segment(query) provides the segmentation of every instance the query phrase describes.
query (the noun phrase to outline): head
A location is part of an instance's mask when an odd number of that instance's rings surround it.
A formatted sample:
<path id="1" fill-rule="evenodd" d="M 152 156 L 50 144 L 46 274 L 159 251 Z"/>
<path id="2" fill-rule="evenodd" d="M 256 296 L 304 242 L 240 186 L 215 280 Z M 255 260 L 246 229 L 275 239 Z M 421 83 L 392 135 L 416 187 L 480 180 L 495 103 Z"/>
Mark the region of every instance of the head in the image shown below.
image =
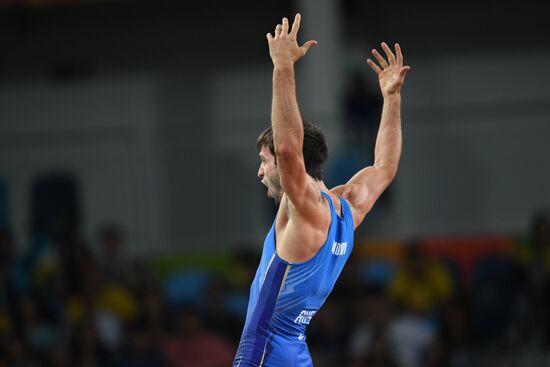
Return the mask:
<path id="1" fill-rule="evenodd" d="M 423 253 L 421 248 L 422 242 L 418 239 L 412 239 L 408 241 L 405 250 L 405 265 L 410 274 L 416 277 L 422 277 L 426 268 L 427 262 L 427 258 Z"/>
<path id="2" fill-rule="evenodd" d="M 537 248 L 541 248 L 545 246 L 550 246 L 550 215 L 547 211 L 543 209 L 539 209 L 535 214 L 532 220 L 532 228 L 531 230 L 533 243 Z"/>
<path id="3" fill-rule="evenodd" d="M 124 236 L 120 228 L 114 224 L 110 223 L 104 225 L 99 229 L 98 234 L 99 241 L 102 248 L 103 254 L 110 256 L 115 257 L 121 253 L 122 249 L 124 240 Z"/>
<path id="4" fill-rule="evenodd" d="M 273 138 L 273 132 L 271 126 L 262 132 L 257 140 L 257 146 L 260 156 L 261 162 L 258 172 L 258 176 L 262 182 L 268 189 L 268 196 L 274 199 L 277 203 L 281 200 L 283 193 L 280 182 Z M 319 181 L 323 179 L 324 171 L 324 165 L 328 157 L 328 151 L 324 136 L 321 130 L 313 124 L 303 120 L 304 136 L 303 148 L 302 150 L 306 171 L 309 176 Z"/>

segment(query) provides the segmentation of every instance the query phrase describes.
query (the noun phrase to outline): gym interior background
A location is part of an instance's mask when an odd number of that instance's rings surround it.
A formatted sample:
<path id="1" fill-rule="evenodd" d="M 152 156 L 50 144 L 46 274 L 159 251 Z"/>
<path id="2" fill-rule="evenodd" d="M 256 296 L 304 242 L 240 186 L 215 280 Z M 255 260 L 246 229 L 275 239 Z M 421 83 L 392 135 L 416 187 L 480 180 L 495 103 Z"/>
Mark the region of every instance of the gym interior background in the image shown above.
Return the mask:
<path id="1" fill-rule="evenodd" d="M 259 161 L 255 145 L 256 136 L 270 123 L 271 67 L 265 36 L 285 16 L 302 13 L 301 43 L 312 38 L 319 42 L 297 66 L 299 103 L 303 117 L 319 125 L 328 135 L 329 157 L 325 181 L 332 186 L 344 182 L 357 170 L 372 163 L 374 141 L 381 105 L 377 82 L 365 60 L 381 41 L 401 43 L 406 63 L 412 66 L 403 91 L 403 154 L 397 178 L 357 232 L 354 253 L 332 295 L 309 327 L 308 343 L 317 366 L 547 366 L 550 362 L 550 159 L 549 26 L 536 0 L 510 5 L 494 1 L 368 3 L 356 0 L 304 0 L 269 2 L 204 2 L 97 0 L 0 0 L 0 341 L 0 366 L 226 366 L 231 363 L 246 311 L 247 293 L 275 208 L 256 176 Z"/>

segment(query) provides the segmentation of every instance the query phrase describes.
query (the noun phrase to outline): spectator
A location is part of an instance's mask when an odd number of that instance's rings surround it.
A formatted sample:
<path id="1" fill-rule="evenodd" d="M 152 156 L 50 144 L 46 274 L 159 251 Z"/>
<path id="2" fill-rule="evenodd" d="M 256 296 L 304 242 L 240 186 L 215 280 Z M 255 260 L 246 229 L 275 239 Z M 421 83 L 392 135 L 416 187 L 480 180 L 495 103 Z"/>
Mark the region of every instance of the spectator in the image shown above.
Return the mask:
<path id="1" fill-rule="evenodd" d="M 97 331 L 94 326 L 93 322 L 89 317 L 83 320 L 72 330 L 71 341 L 72 363 L 70 365 L 84 367 L 99 367 L 106 366 L 108 362 L 107 353 L 103 345 L 101 345 Z"/>
<path id="2" fill-rule="evenodd" d="M 308 346 L 313 350 L 316 350 L 316 355 L 320 358 L 327 361 L 330 366 L 338 366 L 346 364 L 347 355 L 345 348 L 348 344 L 348 322 L 346 312 L 342 312 L 348 309 L 339 299 L 333 298 L 328 303 L 327 301 L 315 316 L 315 322 L 308 326 L 307 337 L 312 339 Z"/>
<path id="3" fill-rule="evenodd" d="M 152 336 L 149 332 L 145 322 L 137 322 L 131 325 L 127 333 L 127 343 L 120 360 L 117 364 L 117 366 L 124 367 L 161 367 L 166 366 L 159 348 L 158 344 L 156 344 Z"/>
<path id="4" fill-rule="evenodd" d="M 231 291 L 228 285 L 220 279 L 215 278 L 210 281 L 205 290 L 204 300 L 204 304 L 201 308 L 204 314 L 205 326 L 210 330 L 214 330 L 221 334 L 230 340 L 238 340 L 241 334 L 243 323 L 239 317 L 231 311 L 230 297 Z M 238 346 L 235 343 L 235 348 Z"/>
<path id="5" fill-rule="evenodd" d="M 471 342 L 470 321 L 465 311 L 466 307 L 461 304 L 453 304 L 445 310 L 442 319 L 442 324 L 438 335 L 427 355 L 426 367 L 463 367 L 470 366 L 474 364 L 473 356 L 471 352 Z"/>
<path id="6" fill-rule="evenodd" d="M 6 346 L 6 353 L 7 365 L 11 367 L 37 367 L 40 365 L 33 361 L 32 352 L 23 340 L 16 336 L 12 336 L 14 337 L 9 338 Z"/>
<path id="7" fill-rule="evenodd" d="M 368 351 L 375 351 L 372 345 L 376 338 L 387 339 L 387 329 L 392 317 L 392 309 L 383 289 L 370 287 L 365 289 L 357 299 L 354 305 L 355 318 L 351 332 L 350 344 L 350 354 L 355 364 L 362 365 L 367 358 Z"/>
<path id="8" fill-rule="evenodd" d="M 550 215 L 547 211 L 542 211 L 536 215 L 533 222 L 532 237 L 535 258 L 532 271 L 533 284 L 540 298 L 536 313 L 542 325 L 541 329 L 542 333 L 542 339 L 546 347 L 550 347 L 550 317 L 547 312 L 550 306 Z"/>
<path id="9" fill-rule="evenodd" d="M 129 262 L 124 252 L 124 235 L 121 229 L 113 224 L 107 224 L 99 229 L 98 238 L 101 252 L 99 258 L 99 263 L 106 281 L 109 283 L 122 284 L 126 283 L 125 275 L 128 275 L 129 267 Z"/>
<path id="10" fill-rule="evenodd" d="M 191 307 L 184 307 L 178 312 L 175 331 L 164 341 L 162 348 L 165 358 L 170 365 L 174 367 L 223 367 L 230 366 L 233 360 L 235 349 L 232 344 L 225 338 L 206 329 L 200 314 Z"/>
<path id="11" fill-rule="evenodd" d="M 547 310 L 550 306 L 550 214 L 544 210 L 539 210 L 533 215 L 529 236 L 529 245 L 526 249 L 528 253 L 526 259 L 523 277 L 524 282 L 520 297 L 517 328 L 522 342 L 529 345 L 534 348 L 550 348 L 550 317 Z"/>
<path id="12" fill-rule="evenodd" d="M 391 283 L 389 291 L 390 298 L 398 307 L 401 311 L 392 321 L 388 328 L 389 341 L 394 349 L 395 356 L 399 364 L 404 367 L 419 367 L 425 363 L 426 355 L 435 342 L 438 330 L 436 321 L 439 312 L 450 299 L 452 294 L 451 279 L 445 268 L 439 263 L 426 257 L 421 251 L 419 241 L 413 240 L 408 243 L 404 260 Z"/>
<path id="13" fill-rule="evenodd" d="M 376 89 L 370 88 L 363 75 L 359 72 L 355 72 L 348 78 L 344 94 L 344 112 L 346 127 L 346 136 L 349 144 L 356 147 L 360 147 L 362 151 L 366 153 L 374 151 L 374 146 L 382 105 L 382 101 Z"/>
<path id="14" fill-rule="evenodd" d="M 452 284 L 450 276 L 442 264 L 427 258 L 421 251 L 419 241 L 411 241 L 406 247 L 406 253 L 404 261 L 390 285 L 390 298 L 398 305 L 409 311 L 421 313 L 432 313 L 436 311 L 450 299 L 453 291 Z"/>
<path id="15" fill-rule="evenodd" d="M 369 348 L 362 360 L 356 361 L 353 365 L 353 367 L 397 367 L 398 365 L 394 358 L 394 354 L 389 343 L 388 342 L 385 330 L 376 328 L 372 336 L 372 340 Z"/>

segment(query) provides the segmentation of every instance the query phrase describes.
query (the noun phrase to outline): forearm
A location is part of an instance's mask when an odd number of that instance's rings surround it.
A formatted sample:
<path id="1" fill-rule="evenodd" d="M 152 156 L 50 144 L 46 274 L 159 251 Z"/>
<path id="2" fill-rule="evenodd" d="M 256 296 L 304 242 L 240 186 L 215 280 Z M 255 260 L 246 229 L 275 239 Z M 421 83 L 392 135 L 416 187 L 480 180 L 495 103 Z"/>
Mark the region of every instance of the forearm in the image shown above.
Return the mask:
<path id="1" fill-rule="evenodd" d="M 402 144 L 401 119 L 401 99 L 400 92 L 396 94 L 385 96 L 383 106 L 381 120 L 376 142 L 375 151 L 375 159 L 374 166 L 388 168 L 393 176 L 396 173 L 401 154 Z"/>
<path id="2" fill-rule="evenodd" d="M 291 64 L 287 66 L 275 66 L 273 72 L 272 122 L 274 146 L 276 155 L 287 153 L 301 153 L 303 140 L 303 126 L 297 100 L 296 93 L 294 66 Z"/>

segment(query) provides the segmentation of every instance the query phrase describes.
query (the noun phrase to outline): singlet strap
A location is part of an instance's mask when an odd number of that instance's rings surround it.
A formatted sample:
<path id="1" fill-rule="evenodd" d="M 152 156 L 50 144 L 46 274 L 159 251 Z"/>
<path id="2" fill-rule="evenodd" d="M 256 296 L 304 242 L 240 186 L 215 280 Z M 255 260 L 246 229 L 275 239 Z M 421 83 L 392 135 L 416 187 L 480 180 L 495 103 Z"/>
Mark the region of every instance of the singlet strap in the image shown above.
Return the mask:
<path id="1" fill-rule="evenodd" d="M 331 213 L 333 213 L 337 214 L 336 211 L 335 207 L 331 198 L 327 193 L 323 192 L 321 192 L 322 196 L 326 198 L 329 203 L 331 209 Z"/>
<path id="2" fill-rule="evenodd" d="M 344 205 L 348 205 L 342 197 L 338 196 L 338 198 L 341 204 L 341 215 L 339 215 L 330 196 L 326 193 L 325 192 L 321 192 L 321 193 L 328 201 L 330 205 L 332 215 L 336 217 L 337 219 L 342 220 L 347 220 L 348 213 L 344 211 Z"/>
<path id="3" fill-rule="evenodd" d="M 350 224 L 353 230 L 354 225 L 353 214 L 351 208 L 348 202 L 343 198 L 339 196 L 340 201 L 341 205 L 342 216 L 349 226 Z"/>

